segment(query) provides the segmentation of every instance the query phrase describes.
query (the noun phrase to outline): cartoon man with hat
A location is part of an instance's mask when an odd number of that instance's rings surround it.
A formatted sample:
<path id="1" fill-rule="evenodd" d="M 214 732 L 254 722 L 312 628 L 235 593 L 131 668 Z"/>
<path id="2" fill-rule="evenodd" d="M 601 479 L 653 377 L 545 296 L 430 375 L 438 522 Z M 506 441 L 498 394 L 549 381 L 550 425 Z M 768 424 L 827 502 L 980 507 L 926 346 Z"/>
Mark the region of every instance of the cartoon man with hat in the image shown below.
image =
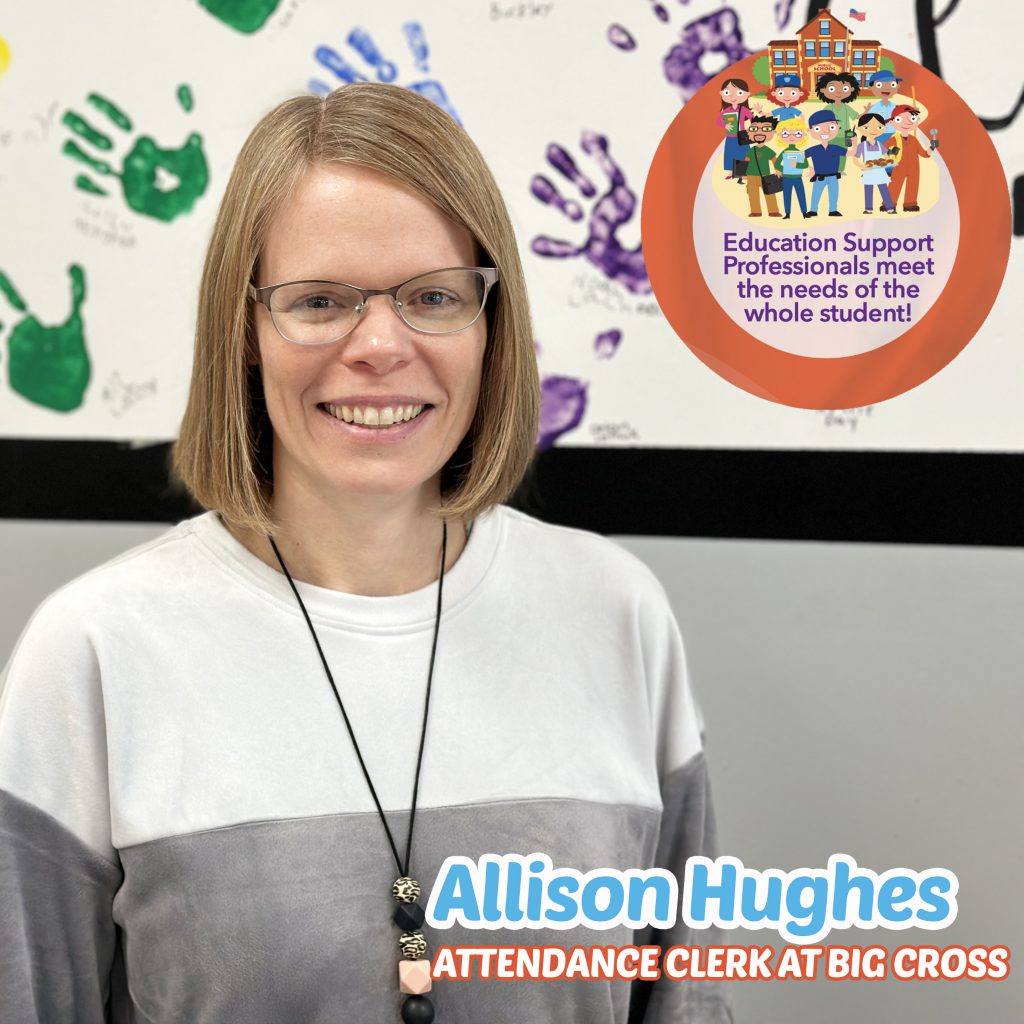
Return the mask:
<path id="1" fill-rule="evenodd" d="M 803 89 L 798 75 L 791 73 L 779 73 L 775 75 L 773 87 L 766 94 L 766 98 L 781 105 L 771 111 L 772 116 L 780 122 L 790 119 L 803 117 L 797 108 L 809 95 L 807 91 Z"/>
<path id="2" fill-rule="evenodd" d="M 893 117 L 896 106 L 893 96 L 899 92 L 899 84 L 904 80 L 891 71 L 880 70 L 872 74 L 866 84 L 880 99 L 868 108 L 867 113 L 878 113 L 886 123 Z M 879 141 L 885 141 L 895 134 L 893 130 L 888 130 L 880 136 Z"/>
<path id="3" fill-rule="evenodd" d="M 839 181 L 846 152 L 845 148 L 834 142 L 840 131 L 840 125 L 835 113 L 825 108 L 812 114 L 808 122 L 809 135 L 819 143 L 804 150 L 805 157 L 810 161 L 813 172 L 810 209 L 806 217 L 816 217 L 822 193 L 827 190 L 828 196 L 829 216 L 838 217 L 842 215 L 838 210 Z"/>

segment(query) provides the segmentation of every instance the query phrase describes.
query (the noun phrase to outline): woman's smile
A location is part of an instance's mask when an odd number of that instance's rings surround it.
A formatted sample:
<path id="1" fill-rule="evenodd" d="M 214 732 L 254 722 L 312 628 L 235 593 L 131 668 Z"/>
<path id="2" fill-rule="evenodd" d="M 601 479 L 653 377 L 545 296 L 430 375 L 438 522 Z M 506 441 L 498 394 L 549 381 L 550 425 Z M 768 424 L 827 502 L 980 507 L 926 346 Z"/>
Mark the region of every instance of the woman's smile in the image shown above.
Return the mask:
<path id="1" fill-rule="evenodd" d="M 421 402 L 407 402 L 391 400 L 384 404 L 350 401 L 346 403 L 320 403 L 317 408 L 323 416 L 329 430 L 342 431 L 347 439 L 358 444 L 376 445 L 403 442 L 428 424 L 434 406 Z"/>

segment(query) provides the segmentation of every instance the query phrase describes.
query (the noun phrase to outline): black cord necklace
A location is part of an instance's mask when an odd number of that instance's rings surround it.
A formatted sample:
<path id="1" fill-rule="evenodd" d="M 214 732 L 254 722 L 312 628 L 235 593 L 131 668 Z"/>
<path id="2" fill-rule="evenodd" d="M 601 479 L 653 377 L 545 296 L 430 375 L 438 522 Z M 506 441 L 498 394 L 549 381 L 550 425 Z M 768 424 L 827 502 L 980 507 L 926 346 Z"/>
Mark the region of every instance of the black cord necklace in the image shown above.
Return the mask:
<path id="1" fill-rule="evenodd" d="M 402 931 L 398 944 L 404 959 L 399 962 L 399 991 L 408 994 L 401 1007 L 401 1017 L 404 1024 L 431 1024 L 435 1017 L 434 1004 L 423 994 L 431 990 L 430 963 L 425 959 L 427 945 L 421 929 L 425 919 L 424 909 L 416 902 L 422 891 L 420 883 L 409 876 L 409 872 L 420 777 L 425 743 L 433 675 L 441 616 L 447 545 L 447 524 L 443 523 L 441 555 L 434 626 L 428 671 L 423 715 L 404 860 L 399 855 L 398 848 L 362 755 L 354 731 L 309 615 L 288 569 L 273 538 L 268 533 L 268 540 L 301 610 L 339 707 L 356 755 L 386 834 L 400 875 L 392 885 L 392 895 L 398 904 L 391 919 Z"/>

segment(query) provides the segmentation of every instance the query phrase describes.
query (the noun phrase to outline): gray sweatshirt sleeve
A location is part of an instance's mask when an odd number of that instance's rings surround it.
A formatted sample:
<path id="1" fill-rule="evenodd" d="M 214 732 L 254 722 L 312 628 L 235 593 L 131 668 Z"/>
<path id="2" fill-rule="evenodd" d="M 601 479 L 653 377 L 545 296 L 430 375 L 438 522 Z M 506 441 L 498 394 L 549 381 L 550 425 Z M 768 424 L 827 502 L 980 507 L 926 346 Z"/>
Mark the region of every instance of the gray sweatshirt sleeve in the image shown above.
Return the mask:
<path id="1" fill-rule="evenodd" d="M 0 994 L 0 1024 L 99 1024 L 112 1019 L 117 998 L 111 987 L 115 961 L 119 961 L 112 905 L 123 874 L 110 841 L 104 722 L 96 660 L 85 635 L 51 606 L 42 608 L 28 627 L 0 679 Z"/>
<path id="2" fill-rule="evenodd" d="M 702 855 L 713 858 L 717 853 L 714 814 L 710 791 L 705 756 L 701 753 L 671 773 L 663 783 L 664 808 L 655 865 L 670 870 L 679 880 L 681 897 L 687 857 Z M 637 982 L 631 991 L 629 1024 L 732 1024 L 733 1018 L 726 986 L 722 982 L 708 981 L 674 980 L 663 977 L 656 982 Z M 636 945 L 660 945 L 663 950 L 679 945 L 715 945 L 721 938 L 715 929 L 695 931 L 679 918 L 671 929 L 649 929 L 636 935 Z"/>
<path id="3" fill-rule="evenodd" d="M 120 868 L 93 852 L 51 816 L 10 793 L 0 790 L 0 973 L 0 1023 L 9 1024 L 103 1024 L 112 1001 L 111 982 L 117 937 L 110 907 L 121 878 Z"/>

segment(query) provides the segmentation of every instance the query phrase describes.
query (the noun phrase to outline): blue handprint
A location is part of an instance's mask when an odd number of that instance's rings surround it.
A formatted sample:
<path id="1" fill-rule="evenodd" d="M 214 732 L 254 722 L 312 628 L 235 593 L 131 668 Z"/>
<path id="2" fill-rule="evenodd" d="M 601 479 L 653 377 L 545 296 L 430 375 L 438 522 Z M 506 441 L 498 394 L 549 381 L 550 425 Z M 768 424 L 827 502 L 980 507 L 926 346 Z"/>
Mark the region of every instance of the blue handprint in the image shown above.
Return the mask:
<path id="1" fill-rule="evenodd" d="M 719 56 L 727 66 L 742 60 L 750 54 L 743 41 L 739 16 L 732 7 L 724 7 L 719 10 L 682 26 L 678 43 L 673 45 L 663 59 L 663 70 L 666 81 L 677 89 L 684 104 L 713 76 L 702 69 L 701 62 L 708 54 Z M 626 51 L 636 50 L 636 39 L 623 25 L 613 24 L 608 28 L 607 40 L 618 49 Z M 654 3 L 653 10 L 659 21 L 667 24 L 670 19 L 668 10 L 661 3 Z M 777 16 L 789 16 L 789 10 L 780 11 L 777 5 Z"/>
<path id="2" fill-rule="evenodd" d="M 531 250 L 541 256 L 565 259 L 582 256 L 610 280 L 622 284 L 634 294 L 650 294 L 651 288 L 640 245 L 629 250 L 617 238 L 618 229 L 630 221 L 636 209 L 636 195 L 629 187 L 622 171 L 609 154 L 607 138 L 592 132 L 584 132 L 581 138 L 581 147 L 603 171 L 609 182 L 607 190 L 598 197 L 595 185 L 581 172 L 568 152 L 556 143 L 547 148 L 547 162 L 579 190 L 582 196 L 594 200 L 589 213 L 587 237 L 581 245 L 544 235 L 533 238 Z M 535 175 L 531 181 L 531 192 L 542 203 L 553 206 L 574 223 L 584 218 L 580 202 L 565 199 L 551 181 L 542 175 Z"/>
<path id="3" fill-rule="evenodd" d="M 383 83 L 395 83 L 399 76 L 398 67 L 381 53 L 369 32 L 365 28 L 355 27 L 348 35 L 346 43 L 369 67 L 377 81 Z M 337 50 L 327 45 L 321 45 L 314 52 L 315 60 L 344 84 L 369 81 L 368 75 L 359 70 Z M 401 28 L 417 73 L 429 75 L 429 49 L 423 27 L 419 22 L 408 22 Z M 444 88 L 437 79 L 427 77 L 403 84 L 404 88 L 422 95 L 449 114 L 458 124 L 462 123 Z M 311 79 L 308 84 L 309 90 L 319 95 L 327 95 L 332 87 L 320 79 Z"/>

